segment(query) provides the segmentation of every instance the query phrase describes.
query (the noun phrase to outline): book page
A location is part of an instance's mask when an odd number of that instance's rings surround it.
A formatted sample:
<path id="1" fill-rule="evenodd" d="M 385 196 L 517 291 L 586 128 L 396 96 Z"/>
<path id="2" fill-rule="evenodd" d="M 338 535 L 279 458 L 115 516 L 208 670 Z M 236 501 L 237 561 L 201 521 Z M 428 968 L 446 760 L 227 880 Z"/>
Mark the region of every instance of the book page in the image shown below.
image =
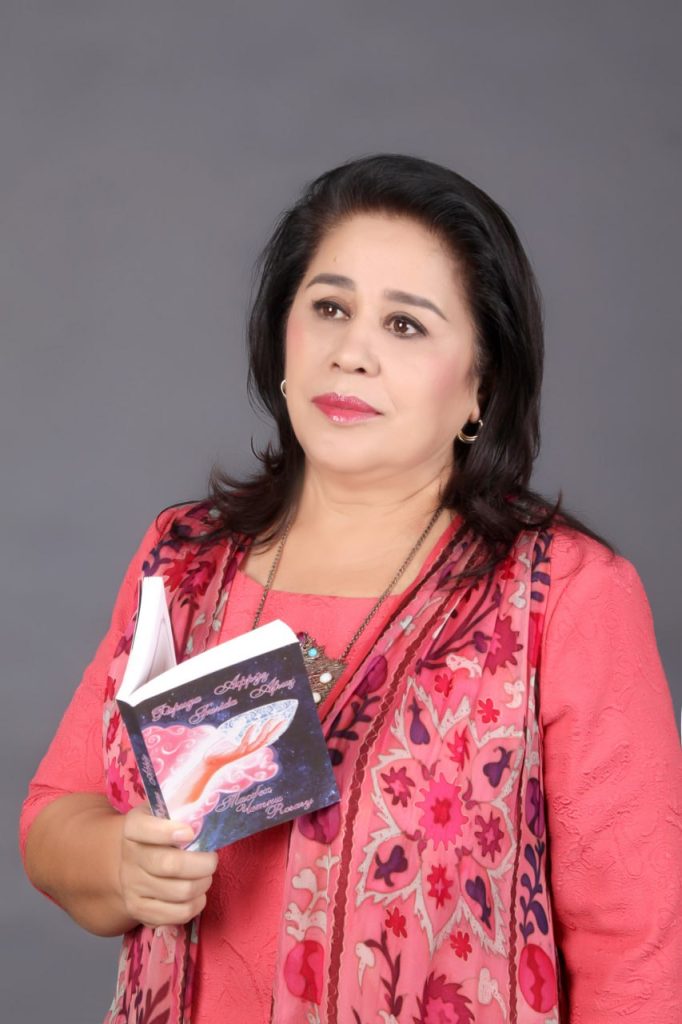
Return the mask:
<path id="1" fill-rule="evenodd" d="M 163 579 L 159 577 L 145 577 L 140 584 L 139 608 L 135 632 L 128 661 L 121 685 L 117 696 L 130 700 L 133 694 L 150 681 L 161 675 L 176 665 L 175 653 Z"/>

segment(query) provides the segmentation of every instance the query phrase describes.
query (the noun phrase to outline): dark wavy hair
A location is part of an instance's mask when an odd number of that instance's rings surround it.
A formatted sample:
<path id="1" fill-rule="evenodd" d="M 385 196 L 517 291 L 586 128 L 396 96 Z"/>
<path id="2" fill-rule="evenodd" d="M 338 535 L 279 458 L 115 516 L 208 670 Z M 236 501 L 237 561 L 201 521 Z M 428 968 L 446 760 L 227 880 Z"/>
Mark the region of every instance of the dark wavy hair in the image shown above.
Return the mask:
<path id="1" fill-rule="evenodd" d="M 544 350 L 541 300 L 534 274 L 512 223 L 504 211 L 480 188 L 450 169 L 418 157 L 391 153 L 356 158 L 324 173 L 307 185 L 297 202 L 281 216 L 255 265 L 256 283 L 248 321 L 249 393 L 252 403 L 263 408 L 275 424 L 275 437 L 262 452 L 255 452 L 261 470 L 247 479 L 238 479 L 215 467 L 210 477 L 210 498 L 222 514 L 222 529 L 270 542 L 278 533 L 296 500 L 305 456 L 294 434 L 279 384 L 284 376 L 285 325 L 294 296 L 320 243 L 330 229 L 353 214 L 376 213 L 409 217 L 440 237 L 460 269 L 476 330 L 475 370 L 481 380 L 480 401 L 484 425 L 475 444 L 453 443 L 454 468 L 442 494 L 442 504 L 462 515 L 465 526 L 483 540 L 489 566 L 505 556 L 521 530 L 546 528 L 555 518 L 601 541 L 588 527 L 561 509 L 561 498 L 551 503 L 529 488 L 532 467 L 540 445 L 539 412 Z"/>

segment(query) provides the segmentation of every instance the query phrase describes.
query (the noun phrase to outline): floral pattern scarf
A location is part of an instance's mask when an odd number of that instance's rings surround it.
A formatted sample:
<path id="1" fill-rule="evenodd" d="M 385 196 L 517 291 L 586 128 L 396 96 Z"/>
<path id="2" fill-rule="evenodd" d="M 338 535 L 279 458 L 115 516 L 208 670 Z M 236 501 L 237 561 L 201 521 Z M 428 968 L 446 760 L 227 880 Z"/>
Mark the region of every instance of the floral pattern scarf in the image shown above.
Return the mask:
<path id="1" fill-rule="evenodd" d="M 460 574 L 475 553 L 475 545 L 453 527 L 443 550 L 399 603 L 367 657 L 324 715 L 323 726 L 342 798 L 341 803 L 297 820 L 291 831 L 272 1019 L 278 1024 L 557 1024 L 562 1004 L 560 965 L 553 935 L 542 773 L 542 741 L 538 710 L 537 665 L 549 578 L 551 534 L 522 533 L 509 557 L 487 575 L 461 583 Z M 216 512 L 204 503 L 179 510 L 173 535 L 166 531 L 144 562 L 143 573 L 164 575 L 179 658 L 217 643 L 232 579 L 248 547 L 240 540 L 211 540 Z M 115 998 L 104 1024 L 190 1024 L 198 918 L 185 927 L 136 928 L 124 937 Z M 107 685 L 104 719 L 105 760 L 109 800 L 123 813 L 143 798 L 142 786 L 114 698 L 130 648 L 134 619 L 117 648 Z"/>

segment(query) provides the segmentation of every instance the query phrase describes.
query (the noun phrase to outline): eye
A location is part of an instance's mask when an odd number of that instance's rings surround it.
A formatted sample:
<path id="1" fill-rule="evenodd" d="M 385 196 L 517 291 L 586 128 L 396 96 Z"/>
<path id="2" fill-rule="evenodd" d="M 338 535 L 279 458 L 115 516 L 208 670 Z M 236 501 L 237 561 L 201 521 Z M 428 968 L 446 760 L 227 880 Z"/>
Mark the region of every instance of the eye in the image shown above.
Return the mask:
<path id="1" fill-rule="evenodd" d="M 394 314 L 387 322 L 396 324 L 401 326 L 395 332 L 401 337 L 409 338 L 415 336 L 415 334 L 425 335 L 427 333 L 422 326 L 411 318 L 401 314 Z M 413 329 L 410 332 L 406 331 L 405 327 Z"/>
<path id="2" fill-rule="evenodd" d="M 337 311 L 343 313 L 343 309 L 336 303 L 330 300 L 318 300 L 312 303 L 313 309 L 324 319 L 333 320 L 338 318 L 333 314 Z M 331 315 L 327 314 L 331 311 Z"/>

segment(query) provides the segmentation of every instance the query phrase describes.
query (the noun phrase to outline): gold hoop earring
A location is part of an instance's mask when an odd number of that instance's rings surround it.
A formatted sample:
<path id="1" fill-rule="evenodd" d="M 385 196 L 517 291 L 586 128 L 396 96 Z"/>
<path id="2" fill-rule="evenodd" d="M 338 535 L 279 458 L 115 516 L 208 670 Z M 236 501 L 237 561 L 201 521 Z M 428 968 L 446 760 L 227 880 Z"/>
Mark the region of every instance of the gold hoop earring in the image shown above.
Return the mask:
<path id="1" fill-rule="evenodd" d="M 285 400 L 286 400 L 287 396 L 286 389 L 286 379 L 283 379 L 280 384 L 280 390 Z"/>
<path id="2" fill-rule="evenodd" d="M 462 429 L 458 432 L 457 437 L 458 440 L 466 444 L 472 444 L 477 441 L 480 435 L 483 424 L 483 419 L 479 419 L 475 422 L 478 428 L 476 433 L 472 435 L 464 434 Z"/>

